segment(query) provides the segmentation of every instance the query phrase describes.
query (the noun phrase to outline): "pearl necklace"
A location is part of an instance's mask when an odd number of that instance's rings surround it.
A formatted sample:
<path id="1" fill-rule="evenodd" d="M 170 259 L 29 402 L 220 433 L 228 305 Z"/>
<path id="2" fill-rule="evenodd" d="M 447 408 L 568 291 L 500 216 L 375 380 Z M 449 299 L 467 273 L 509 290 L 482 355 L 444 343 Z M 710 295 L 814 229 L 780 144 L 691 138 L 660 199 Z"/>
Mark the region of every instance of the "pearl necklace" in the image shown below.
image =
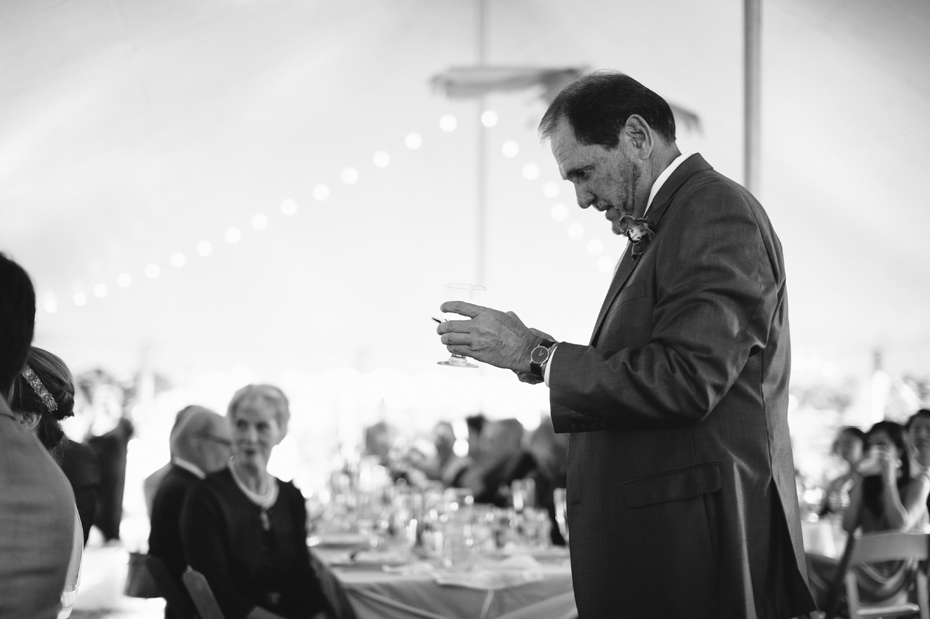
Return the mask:
<path id="1" fill-rule="evenodd" d="M 234 462 L 234 457 L 230 457 L 228 466 L 235 482 L 239 488 L 246 496 L 250 501 L 261 507 L 263 512 L 273 505 L 277 499 L 278 491 L 277 481 L 273 479 L 268 490 L 265 494 L 258 494 L 247 487 L 237 474 Z"/>

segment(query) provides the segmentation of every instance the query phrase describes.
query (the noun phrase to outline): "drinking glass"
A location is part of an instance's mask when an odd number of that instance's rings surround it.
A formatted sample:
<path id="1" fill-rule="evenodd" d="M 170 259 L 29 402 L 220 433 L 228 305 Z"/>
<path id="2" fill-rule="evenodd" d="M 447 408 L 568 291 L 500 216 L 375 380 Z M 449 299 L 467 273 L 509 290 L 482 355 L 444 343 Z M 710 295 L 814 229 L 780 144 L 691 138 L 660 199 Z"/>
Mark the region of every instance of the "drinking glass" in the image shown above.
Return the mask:
<path id="1" fill-rule="evenodd" d="M 567 544 L 569 539 L 569 532 L 567 518 L 567 502 L 566 489 L 562 488 L 558 488 L 554 490 L 553 496 L 555 511 L 555 519 L 558 525 L 560 531 Z"/>
<path id="2" fill-rule="evenodd" d="M 481 305 L 484 303 L 484 295 L 486 288 L 480 285 L 460 283 L 450 283 L 445 285 L 445 301 L 463 301 L 474 304 Z M 437 362 L 440 365 L 465 368 L 476 368 L 480 366 L 470 362 L 465 356 L 452 353 L 449 359 Z M 460 315 L 453 313 L 443 313 L 443 321 L 451 320 L 461 318 Z"/>

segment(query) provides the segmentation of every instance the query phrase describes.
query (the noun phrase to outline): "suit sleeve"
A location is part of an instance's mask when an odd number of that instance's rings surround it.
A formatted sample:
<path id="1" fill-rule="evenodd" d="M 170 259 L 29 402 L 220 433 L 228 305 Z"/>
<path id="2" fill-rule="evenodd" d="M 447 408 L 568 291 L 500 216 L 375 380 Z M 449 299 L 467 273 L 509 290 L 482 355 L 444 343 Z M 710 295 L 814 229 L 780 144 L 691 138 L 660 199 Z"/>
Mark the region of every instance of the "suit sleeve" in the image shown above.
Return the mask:
<path id="1" fill-rule="evenodd" d="M 702 184 L 674 212 L 667 215 L 659 232 L 664 238 L 655 240 L 655 296 L 650 331 L 642 346 L 616 349 L 562 343 L 553 359 L 550 393 L 554 419 L 561 415 L 579 415 L 599 421 L 614 429 L 648 429 L 692 424 L 708 416 L 734 383 L 751 355 L 765 348 L 784 282 L 776 240 L 762 210 L 750 203 L 751 198 L 724 182 Z"/>

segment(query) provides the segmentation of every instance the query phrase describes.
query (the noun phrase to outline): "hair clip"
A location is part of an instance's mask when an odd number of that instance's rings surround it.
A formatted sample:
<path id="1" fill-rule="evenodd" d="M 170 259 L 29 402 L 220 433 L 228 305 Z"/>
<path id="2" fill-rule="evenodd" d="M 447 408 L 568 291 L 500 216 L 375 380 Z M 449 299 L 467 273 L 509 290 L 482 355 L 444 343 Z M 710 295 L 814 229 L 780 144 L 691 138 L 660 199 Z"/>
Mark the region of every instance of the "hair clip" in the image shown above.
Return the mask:
<path id="1" fill-rule="evenodd" d="M 21 373 L 40 399 L 49 412 L 53 412 L 57 410 L 58 406 L 55 400 L 35 373 L 27 364 Z"/>

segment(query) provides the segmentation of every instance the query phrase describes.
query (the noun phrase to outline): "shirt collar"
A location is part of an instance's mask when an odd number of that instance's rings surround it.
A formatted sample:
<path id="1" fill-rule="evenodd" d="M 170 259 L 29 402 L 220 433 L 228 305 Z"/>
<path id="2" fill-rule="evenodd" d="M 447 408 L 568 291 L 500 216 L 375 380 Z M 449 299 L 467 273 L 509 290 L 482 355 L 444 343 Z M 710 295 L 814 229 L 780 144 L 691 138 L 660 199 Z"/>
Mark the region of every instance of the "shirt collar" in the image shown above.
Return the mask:
<path id="1" fill-rule="evenodd" d="M 205 472 L 196 465 L 176 456 L 172 458 L 173 464 L 192 473 L 200 479 L 204 479 L 206 476 Z"/>
<path id="2" fill-rule="evenodd" d="M 647 213 L 655 197 L 661 188 L 675 170 L 689 157 L 693 154 L 693 151 L 686 151 L 674 159 L 664 171 L 658 176 L 651 189 L 644 214 Z"/>

